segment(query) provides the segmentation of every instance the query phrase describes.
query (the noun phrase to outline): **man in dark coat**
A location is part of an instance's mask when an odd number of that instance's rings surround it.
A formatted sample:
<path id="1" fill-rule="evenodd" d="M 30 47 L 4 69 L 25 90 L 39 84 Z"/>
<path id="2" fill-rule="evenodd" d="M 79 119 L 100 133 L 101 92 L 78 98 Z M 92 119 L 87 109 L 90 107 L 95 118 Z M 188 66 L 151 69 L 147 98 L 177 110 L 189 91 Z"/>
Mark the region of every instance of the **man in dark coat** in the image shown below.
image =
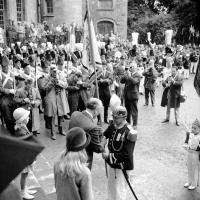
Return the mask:
<path id="1" fill-rule="evenodd" d="M 86 149 L 86 150 L 88 157 L 89 168 L 90 170 L 92 166 L 93 156 L 93 152 L 95 152 L 94 146 L 93 145 L 96 141 L 96 139 L 101 139 L 99 138 L 103 136 L 103 129 L 95 123 L 94 118 L 96 118 L 100 113 L 101 108 L 102 106 L 102 102 L 98 99 L 94 98 L 90 98 L 87 103 L 86 106 L 86 110 L 82 111 L 83 112 L 75 111 L 71 116 L 71 118 L 69 124 L 69 129 L 73 128 L 74 127 L 79 127 L 84 129 L 84 131 L 90 135 L 91 135 L 91 140 L 90 144 Z"/>
<path id="2" fill-rule="evenodd" d="M 165 123 L 169 122 L 170 116 L 170 108 L 174 108 L 174 109 L 176 124 L 178 127 L 179 125 L 178 119 L 179 115 L 180 99 L 181 88 L 183 83 L 183 78 L 178 72 L 176 68 L 172 68 L 171 76 L 168 77 L 163 84 L 163 86 L 166 88 L 167 94 L 164 89 L 161 105 L 161 106 L 165 106 L 165 101 L 167 104 L 167 108 L 166 119 L 162 122 Z"/>
<path id="3" fill-rule="evenodd" d="M 145 76 L 144 84 L 145 92 L 145 106 L 148 106 L 149 102 L 149 93 L 151 97 L 151 102 L 153 107 L 155 104 L 155 90 L 156 86 L 157 72 L 152 65 L 151 68 L 150 66 L 148 70 L 143 73 L 143 76 Z"/>
<path id="4" fill-rule="evenodd" d="M 126 75 L 121 78 L 121 83 L 125 83 L 124 92 L 125 106 L 127 110 L 127 119 L 128 123 L 131 123 L 131 117 L 132 115 L 133 126 L 137 126 L 138 116 L 138 109 L 137 107 L 139 95 L 139 86 L 141 78 L 141 76 L 137 71 L 137 67 L 135 66 L 134 65 L 131 69 L 127 70 L 126 71 Z"/>
<path id="5" fill-rule="evenodd" d="M 103 104 L 104 108 L 104 122 L 108 124 L 108 109 L 110 101 L 111 96 L 110 91 L 110 86 L 112 83 L 113 82 L 111 73 L 107 67 L 106 63 L 103 63 L 103 70 L 102 74 L 99 78 L 98 84 L 99 88 L 99 97 Z"/>

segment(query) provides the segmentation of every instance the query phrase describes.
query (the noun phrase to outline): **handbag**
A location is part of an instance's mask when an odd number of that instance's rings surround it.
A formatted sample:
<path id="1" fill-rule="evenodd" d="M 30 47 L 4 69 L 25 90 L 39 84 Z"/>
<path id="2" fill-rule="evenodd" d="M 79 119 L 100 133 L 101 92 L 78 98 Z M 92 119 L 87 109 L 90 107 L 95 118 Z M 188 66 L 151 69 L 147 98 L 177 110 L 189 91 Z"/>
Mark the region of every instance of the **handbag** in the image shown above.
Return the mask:
<path id="1" fill-rule="evenodd" d="M 181 89 L 180 96 L 179 95 L 180 103 L 184 103 L 186 101 L 187 97 L 186 92 L 184 90 L 182 85 Z"/>

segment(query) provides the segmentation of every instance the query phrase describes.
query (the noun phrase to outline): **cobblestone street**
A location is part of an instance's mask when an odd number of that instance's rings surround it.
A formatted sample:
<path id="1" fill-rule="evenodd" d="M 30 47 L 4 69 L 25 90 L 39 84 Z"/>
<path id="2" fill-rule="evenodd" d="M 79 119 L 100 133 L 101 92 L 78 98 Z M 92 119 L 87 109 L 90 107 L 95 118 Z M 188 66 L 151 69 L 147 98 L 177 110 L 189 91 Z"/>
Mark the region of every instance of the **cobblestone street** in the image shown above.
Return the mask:
<path id="1" fill-rule="evenodd" d="M 144 107 L 144 96 L 141 96 L 139 100 L 139 112 L 138 139 L 134 153 L 135 169 L 131 173 L 130 179 L 134 190 L 140 200 L 200 200 L 200 189 L 193 191 L 189 191 L 183 187 L 183 186 L 187 180 L 186 151 L 182 148 L 185 138 L 185 129 L 182 122 L 180 127 L 175 126 L 174 112 L 171 113 L 171 120 L 169 124 L 162 124 L 161 121 L 165 118 L 166 108 L 159 107 L 162 93 L 162 86 L 159 86 L 156 93 L 156 103 L 155 107 Z M 42 128 L 41 133 L 38 137 L 41 142 L 46 146 L 45 150 L 39 156 L 36 163 L 34 173 L 29 176 L 28 185 L 31 187 L 37 187 L 43 190 L 37 194 L 36 200 L 45 199 L 43 192 L 45 193 L 50 200 L 56 199 L 54 184 L 53 169 L 53 164 L 64 148 L 65 142 L 65 137 L 57 135 L 57 141 L 52 141 L 47 135 L 44 128 L 44 123 L 42 123 Z M 181 105 L 180 112 L 181 119 L 185 121 L 189 126 L 196 117 L 200 118 L 200 100 L 193 87 L 193 75 L 190 79 L 185 81 L 184 88 L 188 96 L 187 101 Z M 107 179 L 106 181 L 105 165 L 100 155 L 95 154 L 92 172 L 94 196 L 96 200 L 101 200 L 106 199 L 107 194 L 106 185 Z M 127 200 L 130 199 L 135 199 L 129 191 Z M 16 184 L 18 184 L 18 179 L 16 179 Z"/>

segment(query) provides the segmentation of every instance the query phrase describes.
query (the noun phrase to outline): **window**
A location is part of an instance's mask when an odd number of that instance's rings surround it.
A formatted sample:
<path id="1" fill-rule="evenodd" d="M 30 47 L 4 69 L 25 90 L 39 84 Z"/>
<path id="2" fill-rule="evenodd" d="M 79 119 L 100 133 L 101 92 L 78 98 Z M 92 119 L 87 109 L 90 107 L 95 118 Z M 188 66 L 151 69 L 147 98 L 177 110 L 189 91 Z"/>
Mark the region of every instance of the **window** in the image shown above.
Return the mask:
<path id="1" fill-rule="evenodd" d="M 98 8 L 101 9 L 113 9 L 113 0 L 98 0 Z"/>
<path id="2" fill-rule="evenodd" d="M 4 0 L 0 0 L 0 27 L 3 28 L 4 28 L 4 11 L 5 13 L 4 4 Z"/>
<path id="3" fill-rule="evenodd" d="M 49 14 L 53 13 L 53 0 L 46 0 L 47 10 L 48 15 Z"/>
<path id="4" fill-rule="evenodd" d="M 108 34 L 110 34 L 112 30 L 113 33 L 114 31 L 114 24 L 112 22 L 108 21 L 100 21 L 99 23 L 98 21 L 97 27 L 98 33 L 103 35 Z"/>
<path id="5" fill-rule="evenodd" d="M 17 21 L 23 21 L 24 20 L 25 12 L 25 1 L 23 0 L 16 0 L 17 8 Z"/>

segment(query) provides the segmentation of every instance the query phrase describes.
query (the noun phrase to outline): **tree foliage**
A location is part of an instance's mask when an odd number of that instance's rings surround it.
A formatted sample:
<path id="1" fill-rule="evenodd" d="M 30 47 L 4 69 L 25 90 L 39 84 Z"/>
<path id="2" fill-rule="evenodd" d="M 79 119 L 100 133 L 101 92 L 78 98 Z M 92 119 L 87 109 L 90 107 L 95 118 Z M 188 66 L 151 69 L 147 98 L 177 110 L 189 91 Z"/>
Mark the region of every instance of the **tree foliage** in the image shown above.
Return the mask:
<path id="1" fill-rule="evenodd" d="M 200 30 L 200 18 L 198 9 L 200 8 L 200 0 L 128 0 L 128 38 L 131 39 L 131 32 L 135 31 L 140 33 L 140 42 L 144 42 L 147 38 L 147 32 L 151 32 L 153 40 L 157 43 L 164 43 L 164 37 L 163 32 L 168 29 L 173 29 L 175 33 L 175 38 L 178 43 L 196 42 L 200 39 L 194 34 L 193 36 L 190 32 L 190 26 L 193 25 L 195 29 L 196 33 Z"/>

